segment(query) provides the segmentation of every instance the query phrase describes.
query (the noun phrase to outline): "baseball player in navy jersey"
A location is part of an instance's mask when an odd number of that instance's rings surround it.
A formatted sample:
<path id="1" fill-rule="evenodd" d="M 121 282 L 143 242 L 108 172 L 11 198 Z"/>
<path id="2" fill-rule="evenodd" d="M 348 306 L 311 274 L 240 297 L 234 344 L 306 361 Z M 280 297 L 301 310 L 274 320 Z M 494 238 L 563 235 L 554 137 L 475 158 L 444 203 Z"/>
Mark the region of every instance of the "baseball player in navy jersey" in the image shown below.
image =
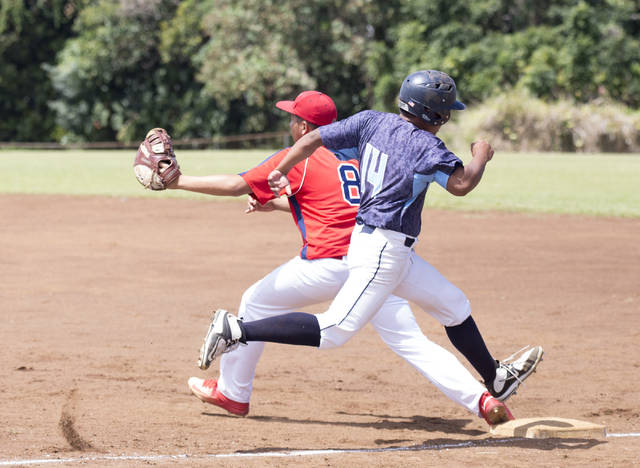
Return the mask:
<path id="1" fill-rule="evenodd" d="M 168 187 L 216 195 L 232 195 L 251 194 L 249 211 L 265 210 L 276 205 L 291 212 L 300 231 L 303 243 L 300 254 L 251 286 L 243 295 L 238 313 L 248 321 L 290 312 L 299 307 L 325 301 L 334 297 L 348 276 L 346 254 L 360 198 L 357 161 L 350 160 L 349 152 L 336 154 L 321 147 L 307 160 L 293 168 L 289 174 L 292 192 L 286 202 L 276 199 L 267 182 L 267 176 L 287 153 L 288 149 L 277 152 L 260 165 L 242 174 L 216 175 L 200 177 L 182 175 Z M 475 380 L 454 355 L 427 339 L 418 326 L 406 300 L 391 295 L 370 321 L 385 343 L 431 381 L 447 396 L 491 424 L 496 424 L 510 414 L 505 405 L 489 395 L 481 384 Z M 194 394 L 204 402 L 216 405 L 236 415 L 247 415 L 256 366 L 265 343 L 253 342 L 234 353 L 222 357 L 218 379 L 189 378 L 189 387 Z M 337 113 L 333 101 L 327 96 L 314 90 L 300 93 L 295 101 L 280 101 L 277 106 L 291 114 L 290 127 L 293 139 L 297 140 L 318 126 L 334 122 Z M 206 369 L 211 361 L 201 357 L 200 367 Z"/>
<path id="2" fill-rule="evenodd" d="M 455 82 L 444 72 L 425 70 L 411 74 L 402 83 L 399 98 L 400 115 L 366 110 L 344 120 L 315 129 L 299 139 L 268 176 L 269 185 L 277 196 L 292 189 L 287 173 L 322 146 L 338 150 L 356 148 L 360 165 L 361 201 L 347 256 L 348 277 L 326 312 L 317 315 L 295 312 L 254 321 L 243 320 L 223 310 L 217 311 L 209 328 L 201 354 L 201 362 L 209 363 L 219 355 L 237 348 L 239 343 L 261 341 L 329 348 L 340 346 L 373 318 L 390 294 L 412 301 L 443 324 L 451 341 L 481 375 L 489 392 L 499 401 L 507 399 L 535 369 L 544 354 L 541 346 L 530 348 L 512 363 L 498 362 L 491 356 L 472 317 L 469 302 L 464 294 L 413 250 L 421 230 L 421 213 L 429 186 L 434 182 L 456 196 L 466 195 L 479 183 L 486 165 L 493 155 L 492 147 L 484 141 L 475 142 L 471 149 L 473 159 L 467 166 L 436 136 L 441 126 L 447 122 L 452 109 L 462 110 L 465 106 L 456 99 Z M 494 410 L 499 423 L 511 418 L 505 406 Z"/>

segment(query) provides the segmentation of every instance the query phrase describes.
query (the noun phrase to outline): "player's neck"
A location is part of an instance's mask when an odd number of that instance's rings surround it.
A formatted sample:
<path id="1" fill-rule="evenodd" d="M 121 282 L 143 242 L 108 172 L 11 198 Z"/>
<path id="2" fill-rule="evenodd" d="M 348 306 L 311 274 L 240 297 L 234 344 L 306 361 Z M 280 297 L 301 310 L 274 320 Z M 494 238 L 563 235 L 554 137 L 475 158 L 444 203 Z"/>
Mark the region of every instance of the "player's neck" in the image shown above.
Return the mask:
<path id="1" fill-rule="evenodd" d="M 420 129 L 424 130 L 436 135 L 440 129 L 440 126 L 431 125 L 426 122 L 418 117 L 410 115 L 406 115 L 400 112 L 400 117 L 409 122 Z"/>

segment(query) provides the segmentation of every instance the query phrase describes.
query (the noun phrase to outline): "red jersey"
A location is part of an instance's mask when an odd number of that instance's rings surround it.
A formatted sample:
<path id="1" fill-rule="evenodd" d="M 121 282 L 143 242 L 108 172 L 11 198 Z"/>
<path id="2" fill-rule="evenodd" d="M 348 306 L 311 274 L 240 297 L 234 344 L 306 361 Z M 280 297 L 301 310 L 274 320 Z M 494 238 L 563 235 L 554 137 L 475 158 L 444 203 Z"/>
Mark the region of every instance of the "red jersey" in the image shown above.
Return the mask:
<path id="1" fill-rule="evenodd" d="M 288 199 L 292 214 L 300 232 L 304 244 L 299 255 L 305 259 L 341 257 L 347 254 L 351 233 L 355 224 L 355 218 L 360 201 L 360 180 L 358 170 L 358 162 L 354 159 L 340 160 L 337 155 L 321 146 L 307 159 L 294 166 L 287 175 L 290 182 L 292 194 Z M 268 184 L 267 179 L 269 173 L 274 170 L 291 148 L 286 148 L 276 153 L 258 166 L 244 173 L 240 174 L 251 188 L 254 196 L 263 205 L 275 197 Z"/>

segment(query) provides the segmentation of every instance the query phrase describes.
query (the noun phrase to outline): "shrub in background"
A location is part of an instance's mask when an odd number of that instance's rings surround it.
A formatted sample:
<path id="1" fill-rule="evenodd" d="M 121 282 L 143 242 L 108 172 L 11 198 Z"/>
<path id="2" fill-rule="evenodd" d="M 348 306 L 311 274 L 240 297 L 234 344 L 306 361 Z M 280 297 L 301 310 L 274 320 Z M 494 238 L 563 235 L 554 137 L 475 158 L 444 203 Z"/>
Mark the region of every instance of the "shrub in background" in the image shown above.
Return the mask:
<path id="1" fill-rule="evenodd" d="M 640 152 L 640 112 L 635 112 L 624 106 L 603 98 L 599 98 L 586 104 L 580 104 L 567 100 L 560 100 L 549 102 L 534 98 L 522 91 L 513 91 L 490 99 L 463 112 L 454 113 L 454 119 L 442 130 L 441 135 L 451 147 L 460 148 L 467 147 L 470 142 L 479 137 L 487 139 L 497 150 L 508 151 L 606 152 Z"/>

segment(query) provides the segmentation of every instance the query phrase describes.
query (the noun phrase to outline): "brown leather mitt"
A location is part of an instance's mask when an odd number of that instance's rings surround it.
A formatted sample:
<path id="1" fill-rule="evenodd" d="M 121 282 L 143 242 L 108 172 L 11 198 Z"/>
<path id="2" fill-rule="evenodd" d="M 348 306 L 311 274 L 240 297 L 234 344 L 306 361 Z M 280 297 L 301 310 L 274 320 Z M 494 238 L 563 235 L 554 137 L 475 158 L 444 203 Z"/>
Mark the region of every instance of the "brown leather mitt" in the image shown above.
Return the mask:
<path id="1" fill-rule="evenodd" d="M 134 171 L 137 179 L 146 189 L 155 190 L 163 190 L 176 179 L 181 175 L 180 169 L 175 155 L 173 149 L 171 138 L 167 132 L 161 128 L 152 128 L 147 134 L 144 140 L 140 145 L 137 152 L 134 163 Z"/>

